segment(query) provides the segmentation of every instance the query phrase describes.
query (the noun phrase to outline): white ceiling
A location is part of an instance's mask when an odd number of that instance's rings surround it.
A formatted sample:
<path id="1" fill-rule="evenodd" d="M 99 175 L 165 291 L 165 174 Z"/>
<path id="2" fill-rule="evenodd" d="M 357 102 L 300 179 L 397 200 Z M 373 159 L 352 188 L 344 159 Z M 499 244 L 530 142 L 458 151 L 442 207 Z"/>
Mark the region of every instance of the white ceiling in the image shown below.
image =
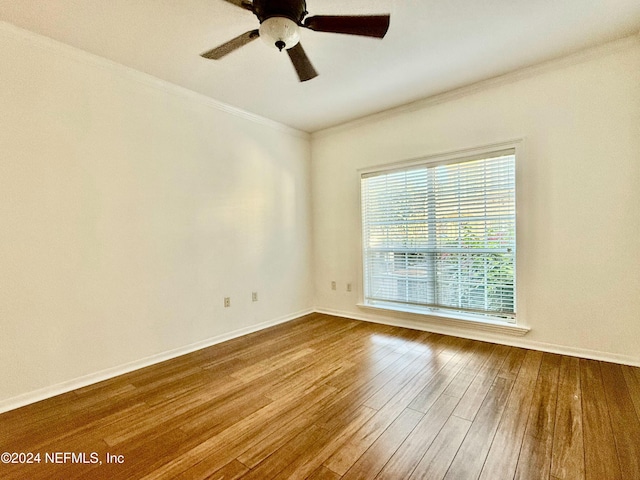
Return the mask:
<path id="1" fill-rule="evenodd" d="M 404 0 L 308 0 L 309 15 L 391 13 L 391 25 L 384 40 L 302 30 L 301 43 L 321 76 L 300 84 L 287 56 L 257 40 L 218 61 L 202 59 L 199 54 L 259 25 L 252 13 L 220 0 L 0 0 L 0 20 L 43 35 L 190 89 L 220 101 L 304 131 L 310 132 L 509 72 L 601 43 L 637 33 L 640 29 L 640 0 Z"/>

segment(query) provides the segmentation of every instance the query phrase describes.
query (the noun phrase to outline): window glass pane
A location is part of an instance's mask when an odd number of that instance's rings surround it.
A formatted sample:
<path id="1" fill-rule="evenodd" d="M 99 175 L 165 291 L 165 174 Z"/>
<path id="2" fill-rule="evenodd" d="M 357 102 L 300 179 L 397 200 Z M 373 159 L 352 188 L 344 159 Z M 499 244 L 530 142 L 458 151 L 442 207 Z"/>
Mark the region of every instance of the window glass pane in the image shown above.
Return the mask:
<path id="1" fill-rule="evenodd" d="M 423 166 L 389 171 L 362 177 L 363 240 L 365 303 L 386 302 L 411 306 L 447 309 L 513 318 L 515 310 L 515 155 L 502 153 L 485 158 L 433 166 Z"/>

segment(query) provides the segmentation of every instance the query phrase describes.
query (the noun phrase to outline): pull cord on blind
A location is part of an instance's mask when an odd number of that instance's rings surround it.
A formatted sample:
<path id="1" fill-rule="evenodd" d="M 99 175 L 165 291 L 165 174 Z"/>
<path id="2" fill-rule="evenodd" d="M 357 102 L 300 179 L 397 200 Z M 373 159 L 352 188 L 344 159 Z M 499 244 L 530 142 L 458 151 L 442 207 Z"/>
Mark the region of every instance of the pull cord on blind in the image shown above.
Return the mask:
<path id="1" fill-rule="evenodd" d="M 361 182 L 363 222 L 364 298 L 366 305 L 384 304 L 443 309 L 509 318 L 515 317 L 515 152 L 498 153 L 485 158 L 431 166 L 427 165 L 363 175 Z"/>

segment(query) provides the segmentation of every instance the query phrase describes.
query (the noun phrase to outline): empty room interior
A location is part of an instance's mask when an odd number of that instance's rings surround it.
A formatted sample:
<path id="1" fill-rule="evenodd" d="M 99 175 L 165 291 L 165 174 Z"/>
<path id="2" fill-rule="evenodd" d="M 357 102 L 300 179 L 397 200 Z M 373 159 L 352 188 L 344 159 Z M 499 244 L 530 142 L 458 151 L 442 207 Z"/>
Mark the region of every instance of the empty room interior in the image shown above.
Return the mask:
<path id="1" fill-rule="evenodd" d="M 77 1 L 0 0 L 0 479 L 422 479 L 640 480 L 640 3 L 635 0 L 506 1 L 295 0 Z"/>

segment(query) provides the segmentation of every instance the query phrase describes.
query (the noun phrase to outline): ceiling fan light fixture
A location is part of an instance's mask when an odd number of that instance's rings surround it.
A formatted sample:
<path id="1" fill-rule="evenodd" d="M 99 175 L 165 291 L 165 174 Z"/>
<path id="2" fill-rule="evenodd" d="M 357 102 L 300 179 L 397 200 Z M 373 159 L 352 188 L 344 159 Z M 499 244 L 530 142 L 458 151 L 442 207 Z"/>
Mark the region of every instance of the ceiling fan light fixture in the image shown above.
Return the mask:
<path id="1" fill-rule="evenodd" d="M 261 24 L 259 30 L 260 38 L 268 44 L 280 50 L 285 49 L 290 49 L 299 43 L 299 27 L 294 21 L 285 17 L 276 16 L 265 19 Z"/>

